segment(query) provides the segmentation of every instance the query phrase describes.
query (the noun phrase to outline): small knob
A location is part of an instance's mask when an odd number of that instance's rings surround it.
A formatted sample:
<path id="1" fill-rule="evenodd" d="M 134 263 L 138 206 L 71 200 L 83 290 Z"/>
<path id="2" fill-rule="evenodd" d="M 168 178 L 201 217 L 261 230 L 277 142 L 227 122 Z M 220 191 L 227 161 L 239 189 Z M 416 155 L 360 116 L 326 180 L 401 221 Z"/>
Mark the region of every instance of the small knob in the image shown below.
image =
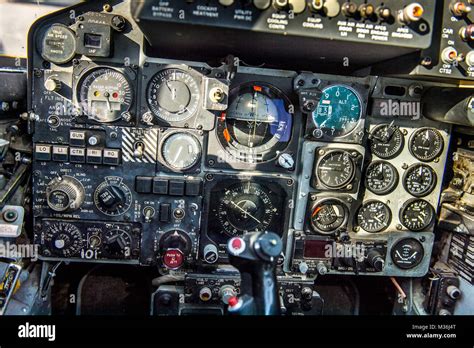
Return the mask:
<path id="1" fill-rule="evenodd" d="M 257 9 L 262 10 L 266 10 L 271 4 L 271 0 L 253 0 L 254 5 Z"/>
<path id="2" fill-rule="evenodd" d="M 342 10 L 343 14 L 347 17 L 353 17 L 357 14 L 358 8 L 356 4 L 352 2 L 347 2 L 342 5 Z"/>
<path id="3" fill-rule="evenodd" d="M 212 290 L 208 287 L 204 287 L 200 289 L 199 293 L 199 297 L 201 301 L 206 302 L 212 299 Z"/>
<path id="4" fill-rule="evenodd" d="M 459 299 L 461 295 L 461 291 L 460 290 L 457 286 L 451 285 L 447 287 L 447 293 L 450 298 L 454 300 L 455 300 Z"/>
<path id="5" fill-rule="evenodd" d="M 299 265 L 299 269 L 300 273 L 305 274 L 308 272 L 309 268 L 307 263 L 305 262 L 301 262 Z"/>
<path id="6" fill-rule="evenodd" d="M 385 261 L 383 254 L 378 250 L 374 249 L 373 249 L 368 252 L 367 257 L 367 261 L 376 271 L 380 272 L 384 269 Z"/>
<path id="7" fill-rule="evenodd" d="M 213 264 L 217 262 L 218 258 L 218 251 L 217 247 L 213 244 L 207 244 L 204 249 L 203 253 L 203 257 L 204 261 L 210 264 Z"/>
<path id="8" fill-rule="evenodd" d="M 471 52 L 468 52 L 465 58 L 466 63 L 469 67 L 473 67 L 474 65 L 474 51 L 469 51 Z"/>
<path id="9" fill-rule="evenodd" d="M 458 1 L 456 2 L 455 2 L 450 5 L 450 9 L 454 16 L 460 17 L 466 15 L 472 11 L 472 8 L 464 3 L 459 1 Z"/>
<path id="10" fill-rule="evenodd" d="M 301 295 L 304 300 L 308 301 L 312 299 L 313 295 L 313 291 L 312 289 L 308 287 L 304 287 L 301 292 Z"/>
<path id="11" fill-rule="evenodd" d="M 273 3 L 275 8 L 279 10 L 283 10 L 288 9 L 289 5 L 289 1 L 287 0 L 274 0 L 274 2 Z"/>
<path id="12" fill-rule="evenodd" d="M 321 262 L 317 264 L 317 270 L 320 275 L 326 275 L 328 272 L 328 270 L 325 264 Z"/>
<path id="13" fill-rule="evenodd" d="M 108 185 L 103 187 L 98 194 L 98 203 L 102 207 L 107 211 L 114 211 L 121 207 L 125 205 L 126 201 L 126 195 L 120 187 L 112 185 Z"/>
<path id="14" fill-rule="evenodd" d="M 219 291 L 219 294 L 223 303 L 225 304 L 229 304 L 229 300 L 234 297 L 237 296 L 237 293 L 234 287 L 230 285 L 225 285 L 221 287 Z"/>
<path id="15" fill-rule="evenodd" d="M 408 23 L 420 21 L 422 17 L 424 12 L 424 9 L 422 5 L 418 3 L 412 3 L 408 5 L 405 8 L 399 12 L 399 20 L 404 23 Z"/>
<path id="16" fill-rule="evenodd" d="M 44 85 L 45 89 L 51 92 L 58 92 L 62 87 L 62 85 L 60 81 L 56 79 L 52 78 L 48 78 L 45 82 Z"/>
<path id="17" fill-rule="evenodd" d="M 219 0 L 219 4 L 221 4 L 223 6 L 230 6 L 234 4 L 234 0 Z"/>
<path id="18" fill-rule="evenodd" d="M 461 27 L 461 28 L 459 31 L 459 36 L 465 41 L 474 41 L 474 26 L 473 24 L 469 24 L 469 25 Z"/>
<path id="19" fill-rule="evenodd" d="M 363 18 L 371 18 L 375 13 L 375 7 L 371 4 L 362 4 L 361 6 L 360 4 L 359 10 L 360 16 Z"/>
<path id="20" fill-rule="evenodd" d="M 384 21 L 388 21 L 392 17 L 392 13 L 389 7 L 382 6 L 376 9 L 378 10 L 376 11 L 379 18 Z"/>
<path id="21" fill-rule="evenodd" d="M 53 210 L 57 212 L 71 212 L 79 209 L 83 203 L 85 198 L 85 193 L 81 182 L 74 178 L 69 176 L 55 178 L 48 184 L 46 189 L 47 201 L 48 206 Z"/>
<path id="22" fill-rule="evenodd" d="M 302 13 L 305 11 L 306 7 L 306 0 L 289 0 L 289 3 L 290 9 L 293 13 L 298 14 Z"/>
<path id="23" fill-rule="evenodd" d="M 458 54 L 457 50 L 453 47 L 446 47 L 441 53 L 441 59 L 444 63 L 451 64 L 457 61 L 458 55 Z"/>

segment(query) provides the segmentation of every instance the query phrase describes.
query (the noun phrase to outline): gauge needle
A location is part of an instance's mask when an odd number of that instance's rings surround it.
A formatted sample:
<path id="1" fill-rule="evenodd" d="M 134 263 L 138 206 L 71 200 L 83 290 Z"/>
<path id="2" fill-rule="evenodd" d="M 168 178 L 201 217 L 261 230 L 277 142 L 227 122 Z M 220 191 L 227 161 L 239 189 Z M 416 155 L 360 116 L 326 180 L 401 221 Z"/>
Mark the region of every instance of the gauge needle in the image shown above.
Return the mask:
<path id="1" fill-rule="evenodd" d="M 418 253 L 419 252 L 414 252 L 414 254 L 409 258 L 415 258 Z"/>
<path id="2" fill-rule="evenodd" d="M 183 147 L 179 147 L 178 151 L 175 157 L 174 161 L 177 162 L 180 156 L 183 149 Z"/>
<path id="3" fill-rule="evenodd" d="M 231 201 L 232 204 L 237 208 L 253 219 L 260 224 L 261 224 L 261 222 L 247 211 L 242 208 L 235 203 L 236 202 Z"/>
<path id="4" fill-rule="evenodd" d="M 111 110 L 111 104 L 109 99 L 109 95 L 107 92 L 105 95 L 106 99 L 107 107 L 110 112 Z"/>

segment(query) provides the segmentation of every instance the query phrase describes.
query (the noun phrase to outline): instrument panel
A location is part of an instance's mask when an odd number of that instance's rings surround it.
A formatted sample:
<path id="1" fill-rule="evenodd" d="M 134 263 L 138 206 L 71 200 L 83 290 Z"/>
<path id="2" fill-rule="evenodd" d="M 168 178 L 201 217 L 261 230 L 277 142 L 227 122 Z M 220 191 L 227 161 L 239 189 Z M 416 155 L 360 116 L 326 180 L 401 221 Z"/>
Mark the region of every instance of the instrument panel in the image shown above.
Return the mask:
<path id="1" fill-rule="evenodd" d="M 112 13 L 92 4 L 77 8 L 84 11 L 73 21 L 64 13 L 56 14 L 38 22 L 32 31 L 30 108 L 35 116 L 30 126 L 34 134 L 33 197 L 35 240 L 39 245 L 42 259 L 52 261 L 123 263 L 158 267 L 163 274 L 185 274 L 189 285 L 229 264 L 225 247 L 230 238 L 251 232 L 268 230 L 277 233 L 283 239 L 284 251 L 278 261 L 279 278 L 309 281 L 326 274 L 416 277 L 426 275 L 433 246 L 436 215 L 451 135 L 450 126 L 426 118 L 422 113 L 423 92 L 433 86 L 433 82 L 375 76 L 357 77 L 246 66 L 230 59 L 219 65 L 147 55 L 144 33 L 133 19 L 128 2 L 114 1 Z M 237 282 L 232 274 L 229 283 Z"/>

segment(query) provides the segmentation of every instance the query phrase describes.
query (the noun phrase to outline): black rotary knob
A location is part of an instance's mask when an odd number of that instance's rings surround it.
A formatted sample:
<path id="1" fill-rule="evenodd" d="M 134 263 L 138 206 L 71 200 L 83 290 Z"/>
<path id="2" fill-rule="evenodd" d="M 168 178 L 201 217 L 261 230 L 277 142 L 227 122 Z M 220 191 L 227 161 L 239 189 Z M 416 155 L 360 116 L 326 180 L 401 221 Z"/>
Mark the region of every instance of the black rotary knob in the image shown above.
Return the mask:
<path id="1" fill-rule="evenodd" d="M 371 251 L 370 249 L 367 255 L 367 261 L 371 267 L 372 266 L 376 271 L 381 272 L 384 268 L 385 262 L 385 258 L 381 251 L 376 249 L 372 249 Z"/>
<path id="2" fill-rule="evenodd" d="M 116 186 L 105 186 L 98 192 L 98 196 L 99 204 L 104 208 L 109 211 L 113 211 L 125 205 L 126 201 L 126 195 L 124 191 L 120 187 Z"/>
<path id="3" fill-rule="evenodd" d="M 70 176 L 56 177 L 48 184 L 46 189 L 47 201 L 48 206 L 54 211 L 63 213 L 78 210 L 82 205 L 84 201 L 85 195 L 84 189 L 80 181 Z"/>

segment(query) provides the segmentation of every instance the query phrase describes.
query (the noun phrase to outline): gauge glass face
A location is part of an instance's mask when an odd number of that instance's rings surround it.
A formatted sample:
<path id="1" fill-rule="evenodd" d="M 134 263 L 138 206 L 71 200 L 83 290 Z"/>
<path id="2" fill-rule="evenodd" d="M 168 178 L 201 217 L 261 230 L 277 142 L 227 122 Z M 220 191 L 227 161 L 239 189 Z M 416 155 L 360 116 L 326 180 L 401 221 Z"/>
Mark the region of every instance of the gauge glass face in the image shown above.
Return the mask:
<path id="1" fill-rule="evenodd" d="M 54 24 L 46 30 L 42 39 L 41 50 L 41 56 L 46 60 L 58 64 L 64 64 L 73 59 L 76 53 L 76 40 L 75 33 L 70 29 L 64 25 L 60 24 Z"/>
<path id="2" fill-rule="evenodd" d="M 444 145 L 444 141 L 442 136 L 440 132 L 435 129 L 431 128 L 427 128 L 416 131 L 412 136 L 410 143 L 410 150 L 413 155 L 418 159 L 422 161 L 431 161 L 440 155 L 443 150 Z"/>
<path id="3" fill-rule="evenodd" d="M 352 88 L 341 85 L 329 86 L 323 90 L 321 98 L 316 109 L 313 113 L 313 122 L 316 128 L 321 130 L 326 135 L 332 137 L 338 137 L 343 136 L 351 132 L 357 125 L 361 117 L 362 109 L 361 101 L 359 95 Z"/>
<path id="4" fill-rule="evenodd" d="M 366 178 L 366 185 L 369 190 L 374 193 L 378 195 L 384 195 L 392 192 L 397 185 L 399 178 L 398 173 L 395 167 L 389 163 L 384 161 L 375 161 L 370 164 L 367 169 Z"/>
<path id="5" fill-rule="evenodd" d="M 422 199 L 415 199 L 407 202 L 402 209 L 400 218 L 403 225 L 408 229 L 412 231 L 420 231 L 426 229 L 430 225 L 433 220 L 434 216 L 434 210 L 432 206 L 426 201 Z"/>
<path id="6" fill-rule="evenodd" d="M 404 186 L 407 191 L 412 195 L 416 197 L 422 197 L 427 195 L 432 192 L 436 184 L 437 180 L 436 174 L 431 167 L 423 164 L 415 164 L 408 168 L 405 174 L 404 179 Z"/>
<path id="7" fill-rule="evenodd" d="M 404 137 L 402 133 L 398 127 L 392 125 L 386 124 L 376 126 L 371 132 L 370 137 L 370 144 L 372 152 L 377 156 L 384 159 L 389 159 L 395 157 L 400 153 L 403 148 L 404 142 Z"/>
<path id="8" fill-rule="evenodd" d="M 77 254 L 82 249 L 83 243 L 82 235 L 78 228 L 70 223 L 65 223 L 62 222 L 51 225 L 46 233 L 45 238 L 50 244 L 50 249 L 56 254 L 63 257 L 72 257 Z"/>
<path id="9" fill-rule="evenodd" d="M 289 100 L 281 91 L 270 85 L 262 83 L 251 83 L 242 85 L 232 90 L 230 94 L 230 103 L 226 114 L 219 118 L 217 128 L 217 134 L 220 142 L 224 148 L 240 161 L 251 163 L 264 162 L 276 158 L 279 152 L 285 150 L 291 138 L 293 117 L 289 110 Z"/>
<path id="10" fill-rule="evenodd" d="M 378 201 L 369 201 L 362 205 L 358 212 L 357 219 L 358 224 L 364 231 L 372 233 L 380 232 L 386 229 L 390 225 L 391 219 L 391 212 L 388 206 L 382 202 Z"/>
<path id="11" fill-rule="evenodd" d="M 341 201 L 335 200 L 328 200 L 318 204 L 317 206 L 313 208 L 310 219 L 311 225 L 315 231 L 321 233 L 326 234 L 330 234 L 334 232 L 343 225 L 347 218 L 347 209 Z"/>
<path id="12" fill-rule="evenodd" d="M 264 231 L 278 214 L 278 210 L 274 205 L 264 188 L 260 184 L 249 182 L 235 184 L 226 189 L 220 203 L 217 208 L 217 213 L 220 224 L 226 234 L 230 236 L 241 235 L 249 232 Z"/>
<path id="13" fill-rule="evenodd" d="M 155 116 L 164 121 L 171 122 L 179 122 L 184 121 L 195 115 L 198 111 L 200 98 L 200 88 L 195 78 L 189 73 L 179 69 L 166 69 L 156 74 L 149 83 L 147 91 L 147 102 L 150 109 Z"/>
<path id="14" fill-rule="evenodd" d="M 98 122 L 107 123 L 113 122 L 121 119 L 122 115 L 130 110 L 133 100 L 133 90 L 127 78 L 122 73 L 110 68 L 97 68 L 86 73 L 79 83 L 78 100 L 83 114 Z"/>
<path id="15" fill-rule="evenodd" d="M 202 152 L 200 143 L 196 137 L 188 133 L 182 132 L 175 133 L 167 137 L 162 144 L 161 152 L 167 166 L 175 170 L 185 170 L 191 168 L 196 165 L 201 157 Z"/>
<path id="16" fill-rule="evenodd" d="M 344 187 L 351 182 L 355 174 L 355 165 L 349 153 L 345 151 L 340 151 L 336 150 L 328 153 L 322 157 L 317 166 L 316 171 L 317 176 L 321 183 L 327 187 L 332 189 Z"/>
<path id="17" fill-rule="evenodd" d="M 419 265 L 423 259 L 424 255 L 424 249 L 422 244 L 417 240 L 413 238 L 408 238 L 398 241 L 393 247 L 391 251 L 391 257 L 393 261 L 396 266 L 402 269 L 411 269 Z"/>

